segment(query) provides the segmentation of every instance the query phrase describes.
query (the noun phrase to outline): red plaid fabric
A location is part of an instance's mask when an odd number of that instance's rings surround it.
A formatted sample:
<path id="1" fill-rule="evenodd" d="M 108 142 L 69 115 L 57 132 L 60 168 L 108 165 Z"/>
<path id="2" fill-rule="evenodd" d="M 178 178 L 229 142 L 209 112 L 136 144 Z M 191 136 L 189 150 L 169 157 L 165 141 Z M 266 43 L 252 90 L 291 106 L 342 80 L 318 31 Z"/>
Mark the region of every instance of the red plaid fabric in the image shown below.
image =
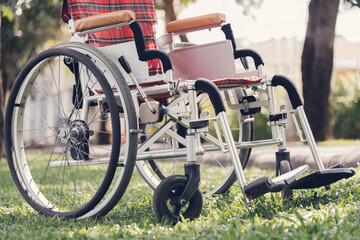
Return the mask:
<path id="1" fill-rule="evenodd" d="M 82 18 L 108 12 L 123 10 L 131 10 L 135 12 L 136 16 L 136 20 L 140 25 L 142 29 L 147 49 L 156 49 L 156 46 L 153 29 L 153 25 L 157 22 L 153 0 L 63 0 L 63 8 L 61 14 L 62 18 L 66 23 L 70 17 L 75 21 Z M 93 45 L 97 47 L 101 47 L 115 44 L 134 40 L 132 32 L 130 28 L 127 26 L 119 29 L 112 29 L 99 32 L 93 34 L 89 34 L 89 44 Z M 156 60 L 148 61 L 149 69 L 149 75 L 161 74 L 161 66 L 160 62 L 157 58 Z"/>
<path id="2" fill-rule="evenodd" d="M 246 85 L 259 83 L 263 78 L 250 79 L 236 78 L 226 78 L 224 79 L 220 79 L 212 80 L 212 81 L 220 90 L 224 90 L 234 88 L 240 87 Z M 166 92 L 166 93 L 157 94 L 149 96 L 154 99 L 155 99 L 165 105 L 167 105 L 167 99 L 171 96 L 170 92 Z M 157 81 L 153 82 L 141 83 L 140 85 L 143 89 L 146 88 L 158 86 L 168 84 L 164 81 Z M 136 89 L 136 85 L 129 85 L 129 88 L 132 90 Z M 103 94 L 103 90 L 97 90 L 95 91 L 99 94 Z M 90 95 L 93 97 L 94 93 L 93 91 L 89 89 Z M 117 90 L 113 88 L 113 92 L 117 92 Z"/>
<path id="3" fill-rule="evenodd" d="M 234 88 L 250 84 L 254 84 L 260 82 L 263 78 L 250 79 L 236 78 L 226 78 L 224 79 L 220 79 L 212 80 L 213 83 L 220 89 L 227 89 Z"/>

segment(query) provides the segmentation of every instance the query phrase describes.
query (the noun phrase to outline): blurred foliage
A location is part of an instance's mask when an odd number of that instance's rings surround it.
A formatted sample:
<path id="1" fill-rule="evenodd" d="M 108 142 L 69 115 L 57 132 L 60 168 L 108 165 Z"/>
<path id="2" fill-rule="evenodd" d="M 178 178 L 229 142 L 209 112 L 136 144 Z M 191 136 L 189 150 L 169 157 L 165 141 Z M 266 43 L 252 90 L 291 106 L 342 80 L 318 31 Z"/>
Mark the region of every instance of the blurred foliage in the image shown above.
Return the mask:
<path id="1" fill-rule="evenodd" d="M 182 8 L 187 6 L 188 4 L 189 3 L 197 1 L 195 0 L 170 0 L 172 1 L 173 1 L 174 8 L 177 13 L 181 8 Z M 169 0 L 154 0 L 156 10 L 157 9 L 163 9 L 164 2 Z"/>
<path id="2" fill-rule="evenodd" d="M 331 110 L 331 114 L 333 133 L 334 137 L 337 138 L 352 139 L 359 138 L 360 134 L 360 73 L 347 73 L 345 74 L 338 74 L 331 93 L 330 96 Z"/>
<path id="3" fill-rule="evenodd" d="M 360 0 L 344 0 L 345 4 L 348 4 L 352 7 L 360 7 Z"/>
<path id="4" fill-rule="evenodd" d="M 255 16 L 251 14 L 251 10 L 253 9 L 257 9 L 261 7 L 264 0 L 235 0 L 236 2 L 244 7 L 243 14 L 246 15 L 252 15 L 254 18 Z"/>
<path id="5" fill-rule="evenodd" d="M 0 5 L 1 11 L 1 68 L 4 85 L 4 89 L 8 89 L 14 81 L 18 73 L 25 63 L 39 51 L 49 39 L 54 39 L 61 40 L 62 33 L 61 28 L 61 23 L 60 12 L 62 5 L 62 0 L 3 0 Z"/>
<path id="6" fill-rule="evenodd" d="M 255 130 L 254 140 L 258 140 L 271 139 L 272 137 L 271 129 L 268 125 L 269 119 L 269 111 L 268 107 L 262 107 L 260 112 L 253 115 L 254 116 L 254 120 Z M 267 95 L 262 93 L 258 93 L 256 95 L 261 99 L 259 100 L 264 101 L 268 99 Z M 280 96 L 281 101 L 283 100 L 283 96 L 279 93 L 279 89 L 275 88 L 274 91 L 276 92 L 276 96 Z"/>
<path id="7" fill-rule="evenodd" d="M 267 124 L 269 121 L 268 113 L 266 113 L 268 114 L 261 112 L 254 115 L 255 121 L 255 133 L 254 140 L 258 140 L 269 139 L 272 137 L 271 134 L 271 129 Z M 261 110 L 264 111 L 264 108 Z"/>

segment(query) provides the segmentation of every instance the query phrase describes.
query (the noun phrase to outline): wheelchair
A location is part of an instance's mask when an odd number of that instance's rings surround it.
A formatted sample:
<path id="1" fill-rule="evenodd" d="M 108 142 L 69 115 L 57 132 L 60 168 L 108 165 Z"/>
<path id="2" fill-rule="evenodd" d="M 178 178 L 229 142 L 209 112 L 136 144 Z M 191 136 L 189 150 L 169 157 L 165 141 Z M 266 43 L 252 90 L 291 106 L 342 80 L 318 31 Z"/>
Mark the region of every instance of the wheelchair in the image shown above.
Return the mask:
<path id="1" fill-rule="evenodd" d="M 305 113 L 301 99 L 293 83 L 283 75 L 268 76 L 263 74 L 263 61 L 255 51 L 248 49 L 237 50 L 230 24 L 226 24 L 225 14 L 211 14 L 172 22 L 167 25 L 167 34 L 161 38 L 163 45 L 169 47 L 167 51 L 146 49 L 143 32 L 133 11 L 122 10 L 88 17 L 68 22 L 73 37 L 70 42 L 60 44 L 35 56 L 21 71 L 10 94 L 6 110 L 5 137 L 7 160 L 14 181 L 21 194 L 34 209 L 46 215 L 81 219 L 106 215 L 121 199 L 130 181 L 135 166 L 148 185 L 154 190 L 153 207 L 157 219 L 168 218 L 173 222 L 180 221 L 181 217 L 193 219 L 200 215 L 204 197 L 224 193 L 237 181 L 242 191 L 245 204 L 250 205 L 254 199 L 270 192 L 283 192 L 283 197 L 290 197 L 295 189 L 317 188 L 322 186 L 329 188 L 331 183 L 355 175 L 355 170 L 341 163 L 326 169 L 321 159 Z M 276 145 L 276 178 L 266 176 L 248 183 L 243 170 L 248 162 L 252 148 Z M 286 145 L 285 131 L 287 116 L 293 120 L 301 141 L 308 144 L 318 171 L 305 175 L 310 166 L 306 165 L 294 169 Z M 85 43 L 89 34 L 99 31 L 129 26 L 134 35 L 134 41 L 98 48 Z M 176 35 L 211 28 L 223 30 L 225 40 L 199 45 L 176 45 L 173 40 Z M 254 140 L 254 116 L 263 108 L 267 108 L 272 139 Z M 289 109 L 277 106 L 274 90 L 277 86 L 286 89 L 291 105 Z M 160 59 L 163 74 L 149 76 L 147 60 Z M 237 73 L 235 65 L 238 58 L 245 70 Z M 266 99 L 260 99 L 258 93 L 266 95 Z"/>

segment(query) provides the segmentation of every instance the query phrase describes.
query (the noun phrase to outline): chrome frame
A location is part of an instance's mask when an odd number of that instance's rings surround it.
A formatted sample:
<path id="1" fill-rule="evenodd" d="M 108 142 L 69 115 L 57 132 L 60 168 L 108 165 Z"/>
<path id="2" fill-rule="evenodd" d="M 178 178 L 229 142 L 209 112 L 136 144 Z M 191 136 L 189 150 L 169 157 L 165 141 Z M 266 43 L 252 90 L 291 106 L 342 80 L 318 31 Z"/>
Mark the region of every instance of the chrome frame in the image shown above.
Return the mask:
<path id="1" fill-rule="evenodd" d="M 136 92 L 141 94 L 150 96 L 154 94 L 171 92 L 173 99 L 164 110 L 165 114 L 168 119 L 164 124 L 156 123 L 153 125 L 158 128 L 156 132 L 149 137 L 145 142 L 138 147 L 137 154 L 137 167 L 141 169 L 140 173 L 147 182 L 148 175 L 142 174 L 149 170 L 142 168 L 144 160 L 179 157 L 187 157 L 187 162 L 196 162 L 196 155 L 201 155 L 208 151 L 221 151 L 230 153 L 232 161 L 240 187 L 244 190 L 247 183 L 246 178 L 236 149 L 260 147 L 272 145 L 276 145 L 280 151 L 286 150 L 285 127 L 285 121 L 279 122 L 273 122 L 269 124 L 272 132 L 272 138 L 268 139 L 244 142 L 236 144 L 232 138 L 230 127 L 225 112 L 219 113 L 216 117 L 208 120 L 214 121 L 216 132 L 218 136 L 214 137 L 189 128 L 189 121 L 198 119 L 197 112 L 197 98 L 194 85 L 196 81 L 187 81 L 180 83 L 173 80 L 172 71 L 168 71 L 166 74 L 167 85 L 143 89 L 136 83 L 137 89 L 133 90 L 133 96 L 135 100 L 139 96 Z M 269 114 L 276 114 L 276 101 L 274 92 L 274 88 L 271 83 L 271 77 L 266 77 L 261 82 L 242 86 L 242 88 L 251 89 L 256 93 L 265 93 L 268 99 L 245 104 L 232 103 L 227 90 L 225 93 L 226 102 L 229 108 L 235 110 L 257 107 L 269 107 Z M 324 169 L 317 147 L 304 111 L 303 105 L 296 109 L 287 111 L 291 115 L 294 122 L 301 141 L 309 144 L 316 165 L 319 170 Z M 87 34 L 103 30 L 129 25 L 131 22 L 112 25 L 86 31 L 76 33 L 73 27 L 73 23 L 70 21 L 70 30 L 75 36 L 72 41 L 80 40 L 85 42 Z M 155 141 L 164 135 L 169 135 L 172 139 L 172 148 L 168 150 L 148 150 Z M 256 76 L 263 77 L 262 66 L 255 70 L 237 74 L 237 77 L 247 77 Z M 180 124 L 188 128 L 188 133 L 185 139 L 177 134 L 173 129 L 176 123 Z M 173 48 L 172 41 L 172 35 L 184 33 L 179 32 L 166 35 L 162 37 L 164 44 L 168 44 L 171 52 Z M 189 106 L 180 107 L 176 105 L 184 98 L 189 99 Z M 200 139 L 202 138 L 214 144 L 214 146 L 202 146 Z M 303 138 L 298 121 L 296 119 L 295 114 L 299 115 L 298 116 L 306 138 Z M 219 122 L 225 138 L 225 143 L 221 138 L 217 122 Z M 251 201 L 244 192 L 245 203 L 251 204 Z M 189 119 L 178 117 L 186 115 L 184 113 L 190 113 Z M 188 147 L 185 148 L 178 148 L 179 143 Z M 57 167 L 56 160 L 50 164 Z M 81 161 L 74 161 L 74 164 L 82 164 Z M 87 160 L 85 164 L 91 164 L 91 160 Z M 101 159 L 101 161 L 107 162 L 110 159 Z M 254 121 L 251 118 L 244 121 Z M 206 28 L 219 27 L 217 25 Z M 101 98 L 101 96 L 95 96 L 94 98 Z M 120 157 L 119 162 L 124 161 Z M 152 178 L 151 181 L 158 181 Z M 195 30 L 200 30 L 205 28 L 200 28 Z M 73 164 L 70 160 L 69 164 Z"/>

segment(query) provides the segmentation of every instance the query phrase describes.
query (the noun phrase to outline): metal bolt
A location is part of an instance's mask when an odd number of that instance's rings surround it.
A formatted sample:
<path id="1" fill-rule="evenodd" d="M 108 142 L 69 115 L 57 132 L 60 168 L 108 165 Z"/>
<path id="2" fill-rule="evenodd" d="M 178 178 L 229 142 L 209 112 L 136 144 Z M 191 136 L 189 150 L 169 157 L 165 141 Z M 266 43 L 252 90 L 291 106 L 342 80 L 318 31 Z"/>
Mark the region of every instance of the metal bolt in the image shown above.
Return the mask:
<path id="1" fill-rule="evenodd" d="M 188 202 L 184 199 L 181 199 L 180 201 L 180 205 L 182 206 L 186 206 L 184 205 Z"/>
<path id="2" fill-rule="evenodd" d="M 79 138 L 80 134 L 79 130 L 76 128 L 72 128 L 70 132 L 71 138 L 75 140 Z"/>

